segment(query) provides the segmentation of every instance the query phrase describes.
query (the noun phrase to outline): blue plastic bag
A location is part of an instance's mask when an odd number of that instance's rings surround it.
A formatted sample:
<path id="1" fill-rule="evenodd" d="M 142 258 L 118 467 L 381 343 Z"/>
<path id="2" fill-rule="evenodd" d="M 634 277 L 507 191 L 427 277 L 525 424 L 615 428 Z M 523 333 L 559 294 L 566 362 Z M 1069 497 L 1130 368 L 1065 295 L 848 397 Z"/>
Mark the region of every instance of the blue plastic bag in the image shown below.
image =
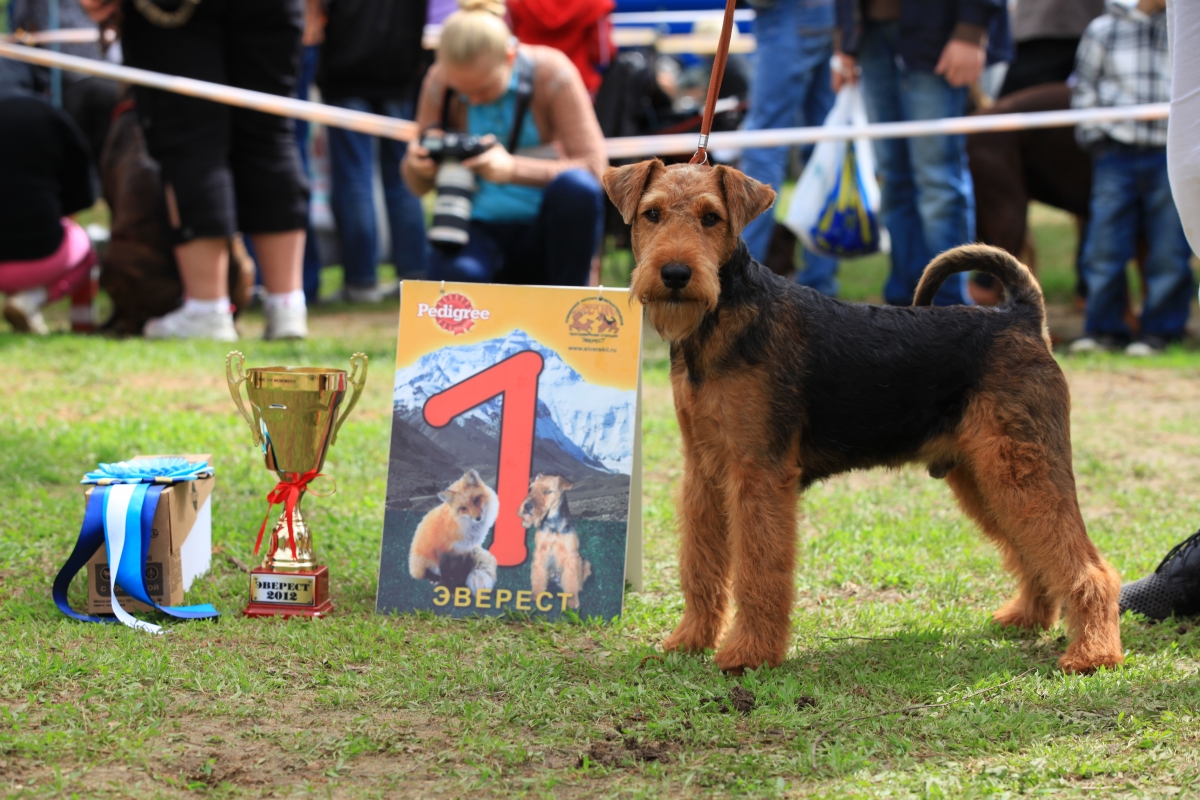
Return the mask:
<path id="1" fill-rule="evenodd" d="M 875 160 L 870 142 L 864 139 L 848 140 L 822 141 L 817 144 L 793 193 L 784 222 L 801 240 L 807 249 L 820 254 L 839 258 L 867 255 L 887 248 L 887 234 L 880 221 L 880 192 L 875 176 Z M 863 125 L 867 122 L 865 106 L 859 85 L 845 86 L 838 94 L 835 104 L 824 123 L 825 127 Z"/>

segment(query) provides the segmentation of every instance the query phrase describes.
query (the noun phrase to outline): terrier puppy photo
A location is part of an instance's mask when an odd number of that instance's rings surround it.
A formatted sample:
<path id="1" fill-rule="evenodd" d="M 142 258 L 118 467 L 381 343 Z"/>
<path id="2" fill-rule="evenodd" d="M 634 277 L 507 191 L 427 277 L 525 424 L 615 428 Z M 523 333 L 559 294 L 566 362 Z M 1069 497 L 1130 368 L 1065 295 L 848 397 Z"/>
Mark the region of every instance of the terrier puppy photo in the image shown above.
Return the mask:
<path id="1" fill-rule="evenodd" d="M 531 569 L 531 588 L 535 597 L 546 590 L 551 580 L 558 584 L 562 592 L 569 594 L 567 605 L 577 610 L 580 605 L 580 590 L 591 574 L 591 564 L 582 558 L 579 552 L 579 538 L 569 511 L 566 492 L 575 486 L 561 476 L 548 476 L 538 473 L 531 483 L 529 494 L 518 511 L 525 528 L 536 528 L 534 554 Z"/>
<path id="2" fill-rule="evenodd" d="M 471 469 L 437 496 L 443 503 L 427 513 L 415 531 L 410 550 L 410 573 L 413 578 L 432 581 L 449 587 L 465 586 L 474 592 L 495 587 L 497 562 L 493 555 L 481 547 L 499 515 L 499 501 L 496 492 L 486 485 L 476 470 Z"/>
<path id="3" fill-rule="evenodd" d="M 1085 673 L 1123 661 L 1118 618 L 1119 578 L 1088 537 L 1078 506 L 1072 467 L 1068 385 L 1050 350 L 1042 292 L 1029 270 L 1004 251 L 984 245 L 963 246 L 938 255 L 924 271 L 912 307 L 884 307 L 838 301 L 784 280 L 753 260 L 739 236 L 746 224 L 773 205 L 774 191 L 733 168 L 648 161 L 608 170 L 602 182 L 631 230 L 635 261 L 630 290 L 644 305 L 649 323 L 670 343 L 671 381 L 686 465 L 679 506 L 681 530 L 680 572 L 686 611 L 663 648 L 695 653 L 716 647 L 715 663 L 729 673 L 781 663 L 787 653 L 797 553 L 797 494 L 815 482 L 849 470 L 921 462 L 933 477 L 945 479 L 964 510 L 999 548 L 1004 566 L 1017 578 L 1018 593 L 993 614 L 998 624 L 1028 628 L 1051 627 L 1064 607 L 1071 642 L 1058 664 L 1067 672 Z M 932 307 L 932 298 L 945 279 L 968 269 L 994 275 L 1007 290 L 1007 302 L 997 307 Z M 732 599 L 737 601 L 737 615 L 725 632 Z"/>

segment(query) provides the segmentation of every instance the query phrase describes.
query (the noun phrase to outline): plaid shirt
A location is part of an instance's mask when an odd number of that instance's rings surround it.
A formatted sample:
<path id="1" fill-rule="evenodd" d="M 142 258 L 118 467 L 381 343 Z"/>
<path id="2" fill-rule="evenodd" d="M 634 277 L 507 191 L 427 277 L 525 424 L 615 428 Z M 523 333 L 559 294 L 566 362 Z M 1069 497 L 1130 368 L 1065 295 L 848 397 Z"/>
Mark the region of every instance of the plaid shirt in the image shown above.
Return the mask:
<path id="1" fill-rule="evenodd" d="M 1092 21 L 1083 36 L 1077 51 L 1072 100 L 1072 108 L 1114 107 L 1170 101 L 1171 76 L 1165 12 L 1147 16 L 1132 5 L 1118 0 L 1108 0 L 1107 13 Z M 1084 148 L 1108 138 L 1127 145 L 1164 147 L 1167 141 L 1167 119 L 1150 121 L 1129 120 L 1077 125 L 1076 139 Z"/>

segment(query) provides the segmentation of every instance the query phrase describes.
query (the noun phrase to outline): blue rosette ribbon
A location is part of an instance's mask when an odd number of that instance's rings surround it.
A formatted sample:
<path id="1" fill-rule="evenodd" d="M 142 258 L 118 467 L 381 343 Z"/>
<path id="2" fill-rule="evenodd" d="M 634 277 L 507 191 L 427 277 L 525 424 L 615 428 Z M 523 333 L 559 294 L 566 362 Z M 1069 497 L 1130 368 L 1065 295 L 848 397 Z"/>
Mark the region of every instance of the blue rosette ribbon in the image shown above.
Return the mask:
<path id="1" fill-rule="evenodd" d="M 99 465 L 95 471 L 87 473 L 81 483 L 95 485 L 89 498 L 78 540 L 72 553 L 54 581 L 52 592 L 56 605 L 66 616 L 85 622 L 122 623 L 130 627 L 157 634 L 164 633 L 163 627 L 135 618 L 120 605 L 116 591 L 118 586 L 129 596 L 175 618 L 188 619 L 210 619 L 219 616 L 212 604 L 168 607 L 160 605 L 150 597 L 145 585 L 145 571 L 153 521 L 162 492 L 167 486 L 213 475 L 213 469 L 205 462 L 194 463 L 178 457 L 158 457 Z M 106 547 L 109 570 L 109 592 L 115 618 L 87 615 L 74 611 L 67 601 L 67 591 L 74 577 L 92 557 L 102 544 Z"/>

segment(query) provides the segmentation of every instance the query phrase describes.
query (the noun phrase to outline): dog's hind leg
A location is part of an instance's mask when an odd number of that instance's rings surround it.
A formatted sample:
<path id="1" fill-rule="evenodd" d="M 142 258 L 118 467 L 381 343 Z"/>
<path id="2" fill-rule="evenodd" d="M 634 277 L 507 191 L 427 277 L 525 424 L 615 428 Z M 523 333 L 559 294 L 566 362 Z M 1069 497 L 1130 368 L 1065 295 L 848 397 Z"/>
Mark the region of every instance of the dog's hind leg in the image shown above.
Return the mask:
<path id="1" fill-rule="evenodd" d="M 1089 538 L 1078 507 L 1071 464 L 1069 443 L 1020 441 L 986 424 L 975 427 L 980 433 L 968 440 L 969 464 L 985 506 L 992 512 L 1001 531 L 1005 534 L 1023 573 L 1037 589 L 1044 588 L 1045 600 L 1040 592 L 1022 601 L 1017 610 L 1065 604 L 1072 642 L 1058 664 L 1067 672 L 1088 673 L 1101 666 L 1114 666 L 1123 660 L 1118 619 L 1119 578 Z"/>
<path id="2" fill-rule="evenodd" d="M 716 654 L 716 663 L 722 670 L 736 674 L 747 668 L 757 668 L 765 664 L 775 667 L 781 664 L 786 654 L 794 595 L 794 570 L 796 562 L 797 481 L 799 469 L 747 469 L 742 462 L 727 479 L 727 487 L 734 561 L 733 592 L 738 606 L 732 629 Z"/>
<path id="3" fill-rule="evenodd" d="M 728 608 L 730 558 L 728 520 L 722 491 L 715 481 L 700 475 L 696 466 L 690 463 L 683 481 L 680 499 L 681 535 L 680 566 L 681 582 L 685 603 L 683 619 L 663 644 L 664 651 L 677 650 L 694 653 L 715 647 L 725 627 Z"/>
<path id="4" fill-rule="evenodd" d="M 1017 594 L 994 613 L 993 617 L 998 624 L 1029 629 L 1051 628 L 1057 620 L 1060 612 L 1060 604 L 1054 601 L 1038 577 L 1023 564 L 1018 551 L 1014 549 L 993 513 L 986 505 L 974 477 L 965 467 L 959 466 L 946 474 L 946 481 L 958 499 L 963 509 L 997 545 L 1001 552 L 1003 567 L 1018 579 L 1019 589 Z"/>

